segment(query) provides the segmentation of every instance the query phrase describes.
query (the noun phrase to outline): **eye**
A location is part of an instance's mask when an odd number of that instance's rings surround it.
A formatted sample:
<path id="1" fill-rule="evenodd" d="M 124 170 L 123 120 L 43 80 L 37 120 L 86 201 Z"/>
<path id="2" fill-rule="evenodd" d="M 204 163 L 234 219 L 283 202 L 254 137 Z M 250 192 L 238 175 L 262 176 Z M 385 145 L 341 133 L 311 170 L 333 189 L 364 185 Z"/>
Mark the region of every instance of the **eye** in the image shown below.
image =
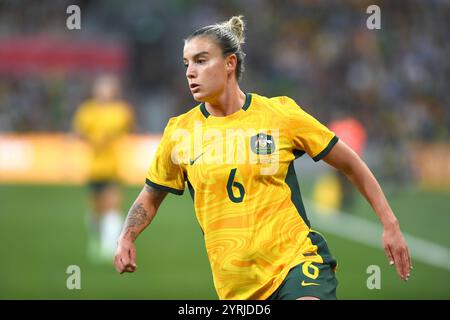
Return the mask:
<path id="1" fill-rule="evenodd" d="M 187 68 L 188 66 L 188 64 L 187 63 L 183 63 L 184 67 Z"/>
<path id="2" fill-rule="evenodd" d="M 206 59 L 198 59 L 197 62 L 199 64 L 203 64 L 205 61 L 206 63 Z"/>

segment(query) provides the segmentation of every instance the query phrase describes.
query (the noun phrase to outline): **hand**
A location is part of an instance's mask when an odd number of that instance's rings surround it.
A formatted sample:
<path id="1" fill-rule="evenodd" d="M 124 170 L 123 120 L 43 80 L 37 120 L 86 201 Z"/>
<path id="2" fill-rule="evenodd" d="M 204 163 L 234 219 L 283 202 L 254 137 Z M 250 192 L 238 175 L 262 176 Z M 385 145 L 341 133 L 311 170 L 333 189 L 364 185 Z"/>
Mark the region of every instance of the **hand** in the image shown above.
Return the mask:
<path id="1" fill-rule="evenodd" d="M 409 250 L 402 234 L 398 225 L 386 227 L 385 226 L 383 234 L 383 246 L 390 265 L 395 265 L 398 273 L 401 278 L 406 281 L 409 279 L 410 273 L 412 269 L 412 263 L 410 255 Z"/>
<path id="2" fill-rule="evenodd" d="M 136 251 L 134 243 L 130 240 L 125 239 L 121 239 L 118 241 L 118 245 L 114 261 L 115 267 L 117 271 L 121 274 L 125 272 L 129 272 L 131 273 L 135 271 L 137 267 L 136 264 Z"/>

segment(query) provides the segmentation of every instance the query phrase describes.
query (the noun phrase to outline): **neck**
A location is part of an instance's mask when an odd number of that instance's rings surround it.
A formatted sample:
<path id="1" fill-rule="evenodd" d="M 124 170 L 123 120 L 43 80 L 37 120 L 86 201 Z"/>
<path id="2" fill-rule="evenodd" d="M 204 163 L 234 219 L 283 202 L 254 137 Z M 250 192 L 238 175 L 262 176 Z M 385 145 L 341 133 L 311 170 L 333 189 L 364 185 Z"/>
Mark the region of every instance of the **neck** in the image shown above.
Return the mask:
<path id="1" fill-rule="evenodd" d="M 236 112 L 241 109 L 245 102 L 246 96 L 239 87 L 238 85 L 233 88 L 226 89 L 212 101 L 205 102 L 205 106 L 208 112 L 213 116 L 227 116 Z"/>

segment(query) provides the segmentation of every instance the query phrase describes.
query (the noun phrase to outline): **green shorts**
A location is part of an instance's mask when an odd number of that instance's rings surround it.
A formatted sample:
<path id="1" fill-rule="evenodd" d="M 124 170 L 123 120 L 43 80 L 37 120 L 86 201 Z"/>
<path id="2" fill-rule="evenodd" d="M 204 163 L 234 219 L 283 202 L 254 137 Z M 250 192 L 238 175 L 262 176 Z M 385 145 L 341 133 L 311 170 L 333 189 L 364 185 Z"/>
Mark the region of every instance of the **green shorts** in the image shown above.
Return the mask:
<path id="1" fill-rule="evenodd" d="M 322 300 L 331 300 L 336 299 L 336 290 L 338 283 L 335 273 L 337 262 L 332 255 L 329 249 L 325 239 L 321 234 L 316 231 L 312 230 L 307 234 L 312 244 L 317 246 L 317 252 L 313 253 L 304 253 L 304 256 L 311 256 L 317 254 L 322 257 L 323 263 L 319 263 L 308 261 L 299 264 L 291 269 L 284 280 L 278 288 L 268 299 L 275 300 L 294 300 L 300 297 L 309 296 L 316 297 Z"/>
<path id="2" fill-rule="evenodd" d="M 336 300 L 336 290 L 338 282 L 335 276 L 335 272 L 330 264 L 324 264 L 307 261 L 300 264 L 291 269 L 279 288 L 267 299 L 272 300 L 295 300 L 300 297 L 309 296 L 316 297 L 322 300 Z"/>

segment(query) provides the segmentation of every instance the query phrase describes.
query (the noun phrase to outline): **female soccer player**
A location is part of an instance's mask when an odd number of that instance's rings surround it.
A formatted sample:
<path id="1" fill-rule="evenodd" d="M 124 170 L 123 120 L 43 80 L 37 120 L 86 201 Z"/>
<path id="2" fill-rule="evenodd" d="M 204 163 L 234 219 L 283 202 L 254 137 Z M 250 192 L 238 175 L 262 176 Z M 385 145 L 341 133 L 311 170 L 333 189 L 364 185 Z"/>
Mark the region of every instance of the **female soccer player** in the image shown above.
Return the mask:
<path id="1" fill-rule="evenodd" d="M 115 265 L 118 272 L 134 272 L 136 268 L 136 254 L 134 241 L 152 220 L 167 193 L 182 194 L 186 183 L 193 199 L 196 215 L 203 233 L 207 252 L 213 274 L 214 285 L 220 299 L 335 299 L 337 282 L 335 275 L 336 264 L 323 237 L 311 228 L 301 198 L 293 162 L 299 156 L 306 153 L 316 161 L 322 159 L 345 174 L 368 200 L 384 225 L 383 245 L 390 263 L 396 266 L 401 279 L 408 280 L 411 264 L 410 255 L 396 218 L 388 204 L 378 183 L 363 161 L 328 129 L 304 111 L 291 99 L 285 96 L 269 98 L 253 93 L 243 93 L 238 84 L 244 69 L 244 54 L 240 45 L 244 42 L 244 24 L 240 15 L 224 23 L 204 27 L 196 31 L 185 40 L 183 59 L 189 86 L 195 100 L 201 103 L 186 113 L 170 119 L 147 175 L 146 184 L 131 208 L 118 242 Z"/>
<path id="2" fill-rule="evenodd" d="M 119 179 L 118 174 L 119 153 L 117 149 L 121 138 L 130 132 L 134 126 L 134 118 L 131 106 L 123 100 L 119 99 L 120 89 L 119 79 L 112 75 L 102 75 L 95 80 L 93 90 L 93 97 L 82 103 L 75 113 L 73 126 L 77 134 L 87 142 L 92 155 L 90 163 L 88 183 L 90 191 L 91 205 L 91 210 L 89 214 L 88 247 L 88 255 L 91 261 L 95 263 L 109 262 L 113 259 L 116 248 L 114 242 L 120 233 L 123 220 L 121 212 L 121 191 L 118 183 Z"/>

